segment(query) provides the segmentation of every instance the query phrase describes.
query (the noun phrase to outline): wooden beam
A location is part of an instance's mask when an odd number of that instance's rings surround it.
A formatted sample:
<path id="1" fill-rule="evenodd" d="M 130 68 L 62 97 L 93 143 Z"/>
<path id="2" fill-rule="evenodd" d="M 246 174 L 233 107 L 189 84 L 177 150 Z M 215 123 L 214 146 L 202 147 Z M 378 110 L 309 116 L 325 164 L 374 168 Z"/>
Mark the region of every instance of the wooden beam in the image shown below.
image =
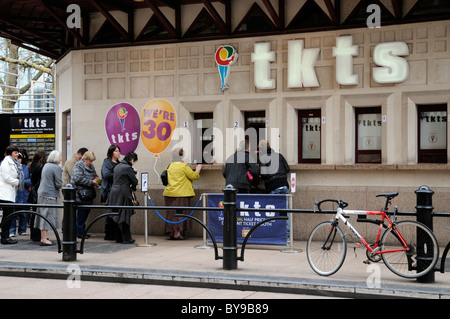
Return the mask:
<path id="1" fill-rule="evenodd" d="M 10 19 L 1 15 L 0 18 L 0 22 L 2 22 L 6 24 L 22 31 L 42 40 L 44 40 L 62 48 L 67 49 L 67 46 L 59 42 L 55 41 L 49 37 L 45 37 L 45 36 L 23 26 L 11 21 Z"/>
<path id="2" fill-rule="evenodd" d="M 202 0 L 203 3 L 206 8 L 207 9 L 214 20 L 215 23 L 217 27 L 222 33 L 227 34 L 228 32 L 227 26 L 217 11 L 212 4 L 210 0 Z"/>
<path id="3" fill-rule="evenodd" d="M 144 1 L 149 8 L 153 11 L 155 15 L 164 27 L 169 33 L 173 37 L 177 38 L 177 32 L 173 26 L 170 22 L 160 10 L 157 5 L 152 1 L 154 0 L 144 0 Z"/>
<path id="4" fill-rule="evenodd" d="M 332 21 L 337 24 L 339 23 L 335 9 L 336 8 L 332 6 L 331 0 L 324 0 L 326 6 L 329 14 L 331 18 Z"/>
<path id="5" fill-rule="evenodd" d="M 263 3 L 268 11 L 271 17 L 275 24 L 275 25 L 278 29 L 282 29 L 283 27 L 280 18 L 274 8 L 270 1 L 271 0 L 263 0 Z"/>
<path id="6" fill-rule="evenodd" d="M 128 33 L 120 24 L 100 3 L 95 0 L 90 0 L 90 1 L 102 14 L 122 36 L 126 40 L 130 42 L 130 37 Z"/>

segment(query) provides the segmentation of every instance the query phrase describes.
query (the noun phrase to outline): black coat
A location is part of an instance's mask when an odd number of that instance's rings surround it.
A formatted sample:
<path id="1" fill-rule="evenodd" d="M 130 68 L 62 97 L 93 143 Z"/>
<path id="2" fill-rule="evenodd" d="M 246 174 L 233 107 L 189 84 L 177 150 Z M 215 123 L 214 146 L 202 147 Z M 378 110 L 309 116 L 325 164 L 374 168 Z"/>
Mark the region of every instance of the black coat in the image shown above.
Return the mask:
<path id="1" fill-rule="evenodd" d="M 246 174 L 247 170 L 252 174 L 254 179 L 252 183 L 257 183 L 259 179 L 259 170 L 255 164 L 256 162 L 254 158 L 247 151 L 239 150 L 232 155 L 227 159 L 225 166 L 223 170 L 223 175 L 226 180 L 226 185 L 232 184 L 231 185 L 239 190 L 250 190 L 251 186 L 250 182 Z"/>
<path id="2" fill-rule="evenodd" d="M 267 193 L 268 193 L 280 187 L 285 186 L 289 188 L 289 184 L 287 179 L 287 175 L 290 171 L 290 168 L 285 159 L 283 155 L 274 151 L 270 148 L 264 153 L 260 152 L 259 157 L 259 161 L 261 174 L 261 178 L 265 183 L 265 189 Z"/>
<path id="3" fill-rule="evenodd" d="M 129 162 L 125 161 L 121 161 L 114 169 L 113 182 L 109 196 L 107 201 L 107 205 L 122 206 L 133 206 L 132 197 L 132 190 L 135 190 L 138 183 L 138 180 L 135 174 L 134 170 Z M 128 209 L 124 209 L 118 210 L 119 216 L 113 216 L 114 221 L 119 224 L 124 223 L 130 224 L 130 217 L 134 214 L 134 210 L 132 208 Z M 111 210 L 116 212 L 117 210 Z"/>

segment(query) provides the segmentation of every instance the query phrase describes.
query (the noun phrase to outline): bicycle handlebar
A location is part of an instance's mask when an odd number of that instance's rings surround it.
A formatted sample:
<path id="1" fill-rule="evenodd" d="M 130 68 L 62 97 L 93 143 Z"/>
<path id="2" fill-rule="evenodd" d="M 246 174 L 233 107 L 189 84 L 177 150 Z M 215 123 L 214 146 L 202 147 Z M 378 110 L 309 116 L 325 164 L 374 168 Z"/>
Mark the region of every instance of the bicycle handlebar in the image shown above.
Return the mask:
<path id="1" fill-rule="evenodd" d="M 317 206 L 320 213 L 321 211 L 320 205 L 325 202 L 332 202 L 338 204 L 338 207 L 342 209 L 346 208 L 348 205 L 348 203 L 341 200 L 329 199 L 325 199 L 319 202 L 315 201 L 315 206 Z"/>

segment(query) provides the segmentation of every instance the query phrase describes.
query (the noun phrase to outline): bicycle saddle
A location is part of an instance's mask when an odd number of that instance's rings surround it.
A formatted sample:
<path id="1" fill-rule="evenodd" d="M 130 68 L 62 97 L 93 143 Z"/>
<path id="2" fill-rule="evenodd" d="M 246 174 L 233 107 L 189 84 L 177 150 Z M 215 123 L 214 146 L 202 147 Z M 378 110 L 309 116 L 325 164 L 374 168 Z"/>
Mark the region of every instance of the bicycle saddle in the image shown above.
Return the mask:
<path id="1" fill-rule="evenodd" d="M 383 196 L 390 199 L 395 198 L 397 195 L 398 197 L 398 192 L 392 192 L 390 193 L 385 193 L 377 194 L 376 197 L 383 197 Z"/>

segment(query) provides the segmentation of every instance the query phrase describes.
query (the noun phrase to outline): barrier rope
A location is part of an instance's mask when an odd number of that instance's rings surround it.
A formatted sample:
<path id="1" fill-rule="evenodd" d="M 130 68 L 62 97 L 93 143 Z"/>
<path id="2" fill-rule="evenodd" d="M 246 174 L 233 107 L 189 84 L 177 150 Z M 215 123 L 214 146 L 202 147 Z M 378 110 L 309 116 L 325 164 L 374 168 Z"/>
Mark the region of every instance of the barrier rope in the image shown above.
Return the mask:
<path id="1" fill-rule="evenodd" d="M 187 217 L 182 220 L 177 222 L 173 222 L 168 220 L 161 216 L 161 214 L 155 209 L 156 214 L 165 222 L 171 224 L 178 224 L 182 223 L 188 219 Z M 149 195 L 147 195 L 150 205 L 154 207 L 153 203 Z M 200 198 L 197 203 L 195 207 L 198 207 L 201 201 L 201 195 Z M 189 215 L 191 216 L 195 211 L 194 209 Z"/>

